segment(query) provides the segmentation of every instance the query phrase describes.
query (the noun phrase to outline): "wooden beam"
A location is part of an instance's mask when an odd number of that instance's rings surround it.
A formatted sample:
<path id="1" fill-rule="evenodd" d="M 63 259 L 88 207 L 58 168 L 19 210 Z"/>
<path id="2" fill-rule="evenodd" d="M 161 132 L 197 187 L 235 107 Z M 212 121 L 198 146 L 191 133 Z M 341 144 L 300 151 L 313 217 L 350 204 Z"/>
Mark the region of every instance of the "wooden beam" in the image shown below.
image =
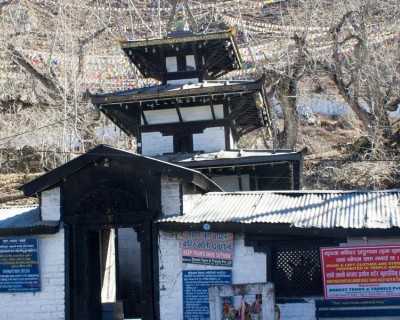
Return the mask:
<path id="1" fill-rule="evenodd" d="M 182 123 L 183 121 L 183 120 L 180 110 L 179 104 L 177 102 L 175 109 L 176 107 L 177 115 L 178 113 L 179 122 Z"/>
<path id="2" fill-rule="evenodd" d="M 143 109 L 140 105 L 139 110 L 140 114 L 143 119 L 144 123 L 144 125 L 148 125 L 148 122 L 143 110 Z"/>
<path id="3" fill-rule="evenodd" d="M 209 97 L 210 101 L 210 107 L 212 115 L 213 120 L 216 120 L 216 117 L 214 108 L 214 104 L 212 98 L 212 96 Z"/>
<path id="4" fill-rule="evenodd" d="M 141 212 L 136 212 L 120 214 L 105 214 L 87 215 L 83 215 L 65 216 L 64 219 L 65 223 L 72 224 L 80 223 L 83 224 L 98 225 L 96 224 L 105 225 L 115 225 L 130 224 L 141 223 L 153 219 L 157 216 L 158 212 L 148 211 L 139 211 Z"/>

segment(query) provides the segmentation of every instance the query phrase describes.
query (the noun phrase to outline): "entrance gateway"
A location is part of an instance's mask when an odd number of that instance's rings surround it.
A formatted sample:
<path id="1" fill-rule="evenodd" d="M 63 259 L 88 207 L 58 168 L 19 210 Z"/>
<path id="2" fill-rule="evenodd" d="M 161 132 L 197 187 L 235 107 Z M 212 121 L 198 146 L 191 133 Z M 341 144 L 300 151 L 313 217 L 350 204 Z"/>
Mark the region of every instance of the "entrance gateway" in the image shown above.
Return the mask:
<path id="1" fill-rule="evenodd" d="M 117 302 L 122 304 L 125 319 L 136 319 L 149 320 L 160 319 L 159 308 L 159 286 L 158 225 L 154 222 L 162 214 L 179 214 L 182 197 L 186 193 L 193 195 L 213 191 L 222 191 L 218 186 L 199 172 L 147 157 L 106 146 L 101 145 L 21 187 L 26 195 L 40 194 L 47 190 L 58 190 L 62 224 L 65 235 L 65 320 L 107 320 L 103 312 L 104 307 Z M 171 182 L 175 187 L 173 202 L 177 203 L 176 207 L 169 207 L 165 202 L 171 200 Z"/>
<path id="2" fill-rule="evenodd" d="M 129 318 L 155 319 L 154 302 L 154 272 L 151 272 L 153 264 L 153 234 L 152 221 L 158 213 L 147 210 L 145 203 L 139 198 L 133 194 L 123 190 L 114 188 L 105 188 L 100 185 L 100 188 L 87 194 L 79 202 L 74 215 L 65 218 L 70 256 L 69 266 L 70 282 L 70 296 L 69 307 L 74 319 L 103 319 L 107 318 L 106 306 L 113 306 L 117 300 L 122 304 L 119 312 L 123 313 Z"/>

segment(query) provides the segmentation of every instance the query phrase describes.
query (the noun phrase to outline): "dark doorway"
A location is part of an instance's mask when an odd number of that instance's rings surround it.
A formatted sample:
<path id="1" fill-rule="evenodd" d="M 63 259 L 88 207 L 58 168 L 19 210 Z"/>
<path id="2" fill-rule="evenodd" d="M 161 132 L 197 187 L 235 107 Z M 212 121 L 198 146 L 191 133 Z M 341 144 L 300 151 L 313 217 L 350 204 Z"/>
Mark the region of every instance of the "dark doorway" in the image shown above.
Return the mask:
<path id="1" fill-rule="evenodd" d="M 101 278 L 100 251 L 100 234 L 98 231 L 88 230 L 86 231 L 85 252 L 85 266 L 86 264 L 85 273 L 86 273 L 85 280 L 85 288 L 86 294 L 84 294 L 85 300 L 84 304 L 86 308 L 85 307 L 86 319 L 102 319 L 101 292 Z"/>
<path id="2" fill-rule="evenodd" d="M 118 254 L 117 273 L 117 300 L 123 302 L 123 309 L 125 318 L 141 318 L 141 302 L 142 280 L 140 240 L 138 232 L 139 228 L 119 228 L 117 234 L 117 250 Z"/>
<path id="3" fill-rule="evenodd" d="M 67 304 L 68 320 L 104 320 L 113 319 L 103 312 L 105 306 L 122 305 L 125 318 L 138 318 L 144 320 L 150 320 L 157 319 L 155 303 L 158 299 L 158 285 L 157 232 L 153 221 L 158 213 L 146 210 L 146 206 L 134 195 L 123 191 L 110 191 L 102 190 L 93 192 L 83 198 L 76 211 L 75 215 L 65 217 L 66 233 L 68 240 L 67 257 L 69 265 L 67 272 L 67 285 L 68 299 Z"/>
<path id="4" fill-rule="evenodd" d="M 183 153 L 188 152 L 192 152 L 193 150 L 193 136 L 190 134 L 177 134 L 173 136 L 174 140 L 174 153 L 178 153 L 181 152 Z"/>

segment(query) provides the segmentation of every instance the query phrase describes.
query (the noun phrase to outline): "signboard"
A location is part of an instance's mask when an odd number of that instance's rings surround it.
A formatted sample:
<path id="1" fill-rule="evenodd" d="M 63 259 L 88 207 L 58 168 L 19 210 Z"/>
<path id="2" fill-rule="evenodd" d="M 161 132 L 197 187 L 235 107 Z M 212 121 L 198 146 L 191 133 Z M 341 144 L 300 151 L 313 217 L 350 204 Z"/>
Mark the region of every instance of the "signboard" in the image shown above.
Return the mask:
<path id="1" fill-rule="evenodd" d="M 232 267 L 233 253 L 233 233 L 196 232 L 192 231 L 183 232 L 182 251 L 182 262 L 186 263 L 208 265 L 230 267 Z"/>
<path id="2" fill-rule="evenodd" d="M 37 238 L 10 238 L 8 239 L 0 239 L 0 292 L 33 292 L 40 291 L 40 280 L 39 269 Z"/>
<path id="3" fill-rule="evenodd" d="M 232 274 L 231 270 L 183 270 L 183 320 L 210 320 L 209 298 L 208 289 L 211 286 L 225 284 L 231 284 L 232 280 Z"/>
<path id="4" fill-rule="evenodd" d="M 325 299 L 344 299 L 367 298 L 379 298 L 400 297 L 400 245 L 391 245 L 387 246 L 356 246 L 350 247 L 320 248 Z"/>

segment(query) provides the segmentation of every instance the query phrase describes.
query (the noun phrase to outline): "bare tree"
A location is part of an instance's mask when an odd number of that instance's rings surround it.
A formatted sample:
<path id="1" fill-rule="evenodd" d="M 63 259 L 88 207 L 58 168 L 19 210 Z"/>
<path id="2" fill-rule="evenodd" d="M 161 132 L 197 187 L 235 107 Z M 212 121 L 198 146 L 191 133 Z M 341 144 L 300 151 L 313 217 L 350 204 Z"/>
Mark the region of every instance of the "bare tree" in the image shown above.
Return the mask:
<path id="1" fill-rule="evenodd" d="M 327 75 L 340 94 L 362 121 L 366 132 L 375 146 L 383 145 L 392 134 L 388 113 L 396 108 L 400 101 L 399 92 L 399 45 L 398 36 L 399 6 L 396 0 L 365 1 L 321 0 L 289 0 L 270 4 L 256 11 L 245 1 L 236 2 L 233 10 L 226 10 L 226 4 L 219 4 L 209 8 L 209 1 L 190 2 L 199 30 L 215 31 L 223 26 L 221 17 L 241 18 L 236 25 L 239 29 L 238 39 L 241 47 L 250 51 L 250 58 L 256 61 L 256 76 L 265 75 L 265 98 L 272 104 L 272 100 L 279 103 L 282 111 L 284 124 L 281 130 L 275 129 L 275 147 L 295 148 L 300 124 L 298 102 L 301 97 L 303 82 L 310 77 L 319 81 Z M 0 75 L 0 110 L 5 116 L 1 120 L 0 147 L 11 141 L 15 144 L 28 144 L 34 140 L 40 147 L 53 143 L 58 151 L 68 152 L 73 149 L 71 141 L 78 140 L 87 145 L 96 142 L 89 116 L 88 89 L 110 91 L 124 88 L 110 85 L 110 80 L 101 74 L 98 79 L 89 79 L 87 72 L 89 63 L 102 65 L 102 56 L 123 56 L 115 40 L 119 38 L 142 38 L 165 34 L 172 5 L 166 1 L 153 2 L 117 1 L 100 0 L 87 2 L 76 0 L 69 1 L 41 2 L 25 0 L 0 1 L 0 56 L 5 72 Z M 255 32 L 243 30 L 249 27 L 249 18 L 254 22 L 271 22 L 278 27 L 270 31 Z M 262 54 L 257 58 L 253 51 L 260 43 L 269 44 L 263 47 L 265 51 L 273 51 L 278 43 L 279 51 L 272 58 Z M 6 138 L 20 135 L 22 131 L 30 132 L 30 139 L 17 137 L 11 140 Z M 36 127 L 47 128 L 46 134 L 32 132 Z M 18 118 L 21 127 L 17 129 L 10 124 Z M 322 38 L 321 44 L 316 45 L 315 37 Z M 117 75 L 113 80 L 122 82 L 122 76 Z"/>
<path id="2" fill-rule="evenodd" d="M 0 35 L 1 61 L 8 65 L 0 82 L 0 104 L 3 117 L 0 122 L 4 123 L 0 135 L 0 147 L 18 148 L 26 144 L 35 146 L 39 149 L 51 149 L 59 153 L 51 167 L 69 159 L 69 155 L 77 145 L 90 144 L 96 139 L 90 121 L 90 107 L 87 86 L 84 77 L 87 59 L 107 34 L 115 22 L 103 12 L 95 12 L 78 1 L 62 1 L 42 4 L 24 0 L 11 0 L 6 2 L 1 2 L 0 25 L 4 32 Z"/>
<path id="3" fill-rule="evenodd" d="M 318 58 L 317 62 L 325 73 L 336 87 L 339 93 L 361 121 L 375 151 L 383 150 L 392 137 L 393 134 L 388 112 L 396 111 L 400 102 L 400 57 L 398 27 L 400 16 L 400 7 L 397 1 L 353 1 L 349 2 L 337 1 L 332 1 L 330 8 L 325 17 L 325 25 L 330 26 L 329 38 L 332 42 L 332 48 L 330 53 Z M 374 156 L 380 155 L 378 151 Z"/>
<path id="4" fill-rule="evenodd" d="M 279 7 L 279 15 L 274 16 L 281 27 L 253 35 L 252 43 L 267 42 L 266 49 L 274 50 L 277 43 L 282 46 L 279 53 L 272 58 L 265 59 L 261 58 L 257 66 L 265 72 L 269 96 L 277 101 L 282 111 L 284 124 L 281 130 L 276 129 L 276 146 L 294 148 L 296 145 L 299 122 L 298 103 L 304 84 L 310 79 L 327 87 L 327 79 L 334 85 L 338 93 L 362 122 L 366 134 L 375 150 L 382 150 L 393 134 L 388 112 L 397 110 L 400 100 L 400 58 L 398 25 L 400 17 L 398 1 L 389 0 L 375 1 L 357 1 L 298 0 L 290 1 Z M 265 11 L 266 16 L 270 13 Z"/>
<path id="5" fill-rule="evenodd" d="M 273 97 L 278 101 L 282 111 L 284 124 L 280 132 L 275 126 L 275 139 L 274 148 L 289 148 L 294 149 L 297 143 L 298 131 L 300 124 L 300 118 L 297 105 L 299 94 L 299 83 L 306 71 L 309 59 L 305 45 L 305 37 L 295 34 L 292 38 L 294 43 L 290 46 L 291 50 L 289 52 L 288 63 L 279 70 L 273 69 L 266 67 L 264 72 L 266 80 L 266 85 L 270 87 L 269 96 Z M 270 105 L 272 105 L 269 97 L 265 97 Z M 274 108 L 270 106 L 270 110 Z"/>

